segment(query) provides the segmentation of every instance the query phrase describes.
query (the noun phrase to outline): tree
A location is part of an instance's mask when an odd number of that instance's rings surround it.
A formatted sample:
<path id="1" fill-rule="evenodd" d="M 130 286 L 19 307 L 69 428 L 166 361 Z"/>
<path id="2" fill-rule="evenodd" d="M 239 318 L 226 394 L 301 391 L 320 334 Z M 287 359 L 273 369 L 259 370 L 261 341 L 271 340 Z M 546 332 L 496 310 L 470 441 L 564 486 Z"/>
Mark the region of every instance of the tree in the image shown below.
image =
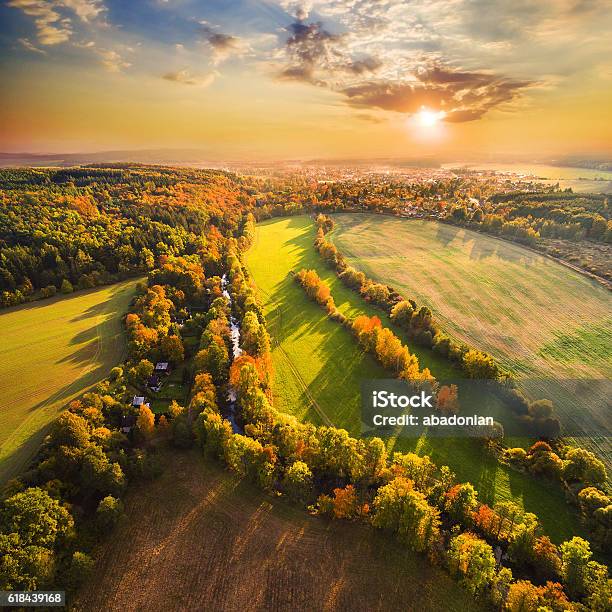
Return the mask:
<path id="1" fill-rule="evenodd" d="M 53 426 L 50 437 L 50 441 L 53 446 L 59 446 L 63 445 L 81 448 L 85 446 L 89 440 L 90 436 L 88 423 L 85 419 L 69 411 L 64 411 L 59 417 Z"/>
<path id="2" fill-rule="evenodd" d="M 162 353 L 167 360 L 175 364 L 181 363 L 184 359 L 184 348 L 183 343 L 180 337 L 175 335 L 167 335 L 162 338 L 160 344 Z"/>
<path id="3" fill-rule="evenodd" d="M 529 513 L 524 513 L 520 523 L 516 525 L 514 531 L 510 536 L 510 545 L 508 551 L 510 555 L 516 563 L 526 565 L 532 562 L 537 535 L 537 531 L 539 527 L 536 515 Z"/>
<path id="4" fill-rule="evenodd" d="M 397 477 L 386 485 L 379 488 L 373 503 L 374 512 L 373 525 L 380 528 L 392 529 L 415 550 L 422 551 L 431 548 L 438 538 L 440 522 L 438 510 L 429 505 L 424 495 L 413 489 L 413 482 L 403 477 Z"/>
<path id="5" fill-rule="evenodd" d="M 604 463 L 600 460 L 591 452 L 581 448 L 571 448 L 565 455 L 565 460 L 563 468 L 563 472 L 564 478 L 568 481 L 578 481 L 582 482 L 586 485 L 595 485 L 600 483 L 604 483 L 607 479 L 607 475 Z"/>
<path id="6" fill-rule="evenodd" d="M 142 359 L 134 368 L 134 381 L 137 386 L 142 385 L 146 383 L 153 374 L 154 370 L 154 366 L 152 362 L 147 359 Z"/>
<path id="7" fill-rule="evenodd" d="M 589 543 L 580 537 L 575 536 L 571 540 L 561 544 L 561 573 L 565 584 L 570 595 L 574 598 L 578 599 L 582 597 L 585 592 L 585 583 L 587 566 L 592 556 Z"/>
<path id="8" fill-rule="evenodd" d="M 166 436 L 169 432 L 170 426 L 167 419 L 165 415 L 162 414 L 159 419 L 158 423 L 157 428 L 159 432 L 162 436 Z"/>
<path id="9" fill-rule="evenodd" d="M 290 465 L 285 472 L 282 483 L 283 488 L 289 497 L 298 502 L 303 503 L 309 498 L 313 490 L 312 479 L 312 473 L 307 464 L 302 461 L 298 460 Z"/>
<path id="10" fill-rule="evenodd" d="M 137 418 L 136 425 L 139 432 L 145 440 L 149 440 L 153 435 L 155 427 L 155 418 L 154 414 L 148 406 L 144 404 L 142 404 L 139 409 L 139 413 Z"/>
<path id="11" fill-rule="evenodd" d="M 436 402 L 438 407 L 443 414 L 455 414 L 459 412 L 458 389 L 456 385 L 452 384 L 447 386 L 448 385 L 441 386 L 437 393 Z"/>
<path id="12" fill-rule="evenodd" d="M 450 567 L 452 572 L 460 575 L 468 590 L 473 593 L 481 591 L 490 585 L 495 575 L 495 560 L 491 546 L 474 534 L 467 532 L 454 537 L 451 542 L 448 554 Z"/>
<path id="13" fill-rule="evenodd" d="M 232 429 L 231 424 L 215 411 L 206 408 L 196 419 L 195 433 L 199 445 L 207 454 L 219 458 L 223 458 L 224 450 L 232 433 Z"/>
<path id="14" fill-rule="evenodd" d="M 475 509 L 477 505 L 477 493 L 471 483 L 464 483 L 453 486 L 446 494 L 445 509 L 453 521 L 459 523 L 466 525 L 470 525 L 472 521 L 472 513 Z"/>
<path id="15" fill-rule="evenodd" d="M 0 525 L 4 533 L 17 533 L 20 541 L 23 545 L 31 545 L 52 548 L 58 539 L 66 536 L 73 527 L 74 522 L 70 513 L 46 492 L 39 488 L 33 487 L 12 496 L 4 501 L 0 515 Z"/>
<path id="16" fill-rule="evenodd" d="M 88 579 L 92 573 L 95 565 L 94 560 L 87 554 L 79 551 L 75 551 L 72 556 L 68 573 L 68 578 L 70 586 L 75 589 Z"/>
<path id="17" fill-rule="evenodd" d="M 216 385 L 220 385 L 224 383 L 226 379 L 226 374 L 229 364 L 229 356 L 227 348 L 223 342 L 213 341 L 208 347 L 199 351 L 196 355 L 194 361 L 194 367 L 196 372 L 206 372 L 210 373 Z"/>
<path id="18" fill-rule="evenodd" d="M 391 310 L 390 316 L 393 321 L 400 326 L 407 328 L 411 321 L 414 310 L 412 303 L 402 300 L 393 306 Z"/>
<path id="19" fill-rule="evenodd" d="M 527 580 L 520 580 L 510 585 L 506 601 L 506 608 L 511 612 L 537 612 L 539 601 L 539 593 L 537 587 Z"/>
<path id="20" fill-rule="evenodd" d="M 96 512 L 96 522 L 100 531 L 105 532 L 113 528 L 122 516 L 124 509 L 123 503 L 118 499 L 112 496 L 108 495 L 99 502 Z"/>
<path id="21" fill-rule="evenodd" d="M 560 576 L 561 568 L 561 558 L 557 546 L 552 542 L 548 536 L 541 536 L 537 538 L 533 551 L 534 565 L 537 575 L 543 580 L 556 580 Z"/>
<path id="22" fill-rule="evenodd" d="M 612 602 L 612 579 L 608 579 L 608 568 L 604 565 L 598 563 L 594 561 L 590 561 L 587 565 L 584 580 L 584 584 L 586 592 L 585 602 L 589 610 L 596 612 L 609 612 L 610 608 L 610 602 Z"/>
<path id="23" fill-rule="evenodd" d="M 343 488 L 335 488 L 334 491 L 333 511 L 335 518 L 353 518 L 357 515 L 358 509 L 358 502 L 355 487 L 350 484 Z"/>
<path id="24" fill-rule="evenodd" d="M 487 379 L 496 380 L 500 375 L 500 370 L 493 358 L 488 354 L 472 349 L 464 353 L 462 365 L 468 377 L 475 379 Z"/>
<path id="25" fill-rule="evenodd" d="M 0 587 L 5 590 L 36 590 L 50 584 L 55 570 L 55 560 L 53 551 L 42 546 L 28 545 L 20 541 L 18 534 L 14 533 L 6 534 L 0 532 Z"/>

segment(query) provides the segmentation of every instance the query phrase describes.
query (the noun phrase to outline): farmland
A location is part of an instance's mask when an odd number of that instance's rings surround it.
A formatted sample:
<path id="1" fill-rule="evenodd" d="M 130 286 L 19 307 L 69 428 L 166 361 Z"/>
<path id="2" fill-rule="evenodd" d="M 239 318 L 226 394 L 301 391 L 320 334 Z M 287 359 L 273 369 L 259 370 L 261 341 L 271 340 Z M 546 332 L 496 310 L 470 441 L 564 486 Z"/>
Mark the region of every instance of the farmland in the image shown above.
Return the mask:
<path id="1" fill-rule="evenodd" d="M 511 243 L 451 226 L 425 221 L 413 221 L 370 215 L 348 214 L 334 216 L 338 226 L 331 238 L 352 263 L 373 278 L 391 285 L 401 292 L 429 306 L 444 329 L 453 336 L 491 354 L 518 376 L 530 381 L 524 385 L 535 397 L 548 396 L 555 401 L 557 413 L 564 423 L 571 423 L 574 429 L 605 429 L 609 427 L 610 415 L 607 398 L 594 393 L 583 399 L 580 412 L 576 411 L 574 395 L 547 383 L 545 379 L 609 379 L 612 374 L 608 351 L 612 338 L 611 297 L 608 291 L 593 281 L 551 260 Z M 599 452 L 610 463 L 609 440 L 582 440 L 581 444 Z"/>
<path id="2" fill-rule="evenodd" d="M 396 541 L 365 526 L 341 521 L 332 522 L 310 516 L 300 509 L 266 495 L 200 458 L 197 452 L 178 454 L 168 454 L 165 471 L 160 478 L 132 490 L 126 498 L 126 517 L 100 551 L 94 575 L 82 592 L 75 609 L 90 610 L 210 609 L 219 610 L 289 610 L 360 609 L 364 610 L 405 609 L 409 602 L 418 601 L 420 610 L 475 610 L 484 609 L 442 571 L 426 563 L 424 557 L 410 551 Z"/>
<path id="3" fill-rule="evenodd" d="M 122 358 L 124 347 L 121 318 L 126 312 L 137 282 L 133 280 L 72 295 L 24 305 L 2 313 L 0 317 L 0 336 L 3 340 L 0 350 L 3 372 L 0 382 L 0 482 L 21 471 L 36 450 L 45 429 L 67 402 L 106 376 L 111 368 Z"/>
<path id="4" fill-rule="evenodd" d="M 311 218 L 302 216 L 264 222 L 257 226 L 254 245 L 247 254 L 248 268 L 258 288 L 273 338 L 273 358 L 275 370 L 274 397 L 276 409 L 295 414 L 298 418 L 316 423 L 327 422 L 346 429 L 353 435 L 359 435 L 360 385 L 363 378 L 385 378 L 389 376 L 369 355 L 363 353 L 350 333 L 341 326 L 328 319 L 320 307 L 308 299 L 289 273 L 304 267 L 316 269 L 321 277 L 329 283 L 337 306 L 345 315 L 353 317 L 363 312 L 380 315 L 384 325 L 391 325 L 380 309 L 370 306 L 338 280 L 334 272 L 325 265 L 313 247 L 314 231 Z M 430 439 L 423 438 L 390 440 L 389 446 L 398 450 L 412 450 L 421 454 L 429 454 L 436 463 L 449 465 L 461 479 L 472 482 L 486 503 L 514 499 L 538 515 L 552 537 L 557 540 L 577 531 L 576 521 L 565 505 L 563 495 L 555 489 L 544 490 L 532 478 L 501 466 L 474 441 L 465 439 Z M 438 378 L 457 376 L 447 362 L 430 351 L 410 344 L 410 349 L 419 356 L 421 366 L 429 367 Z"/>

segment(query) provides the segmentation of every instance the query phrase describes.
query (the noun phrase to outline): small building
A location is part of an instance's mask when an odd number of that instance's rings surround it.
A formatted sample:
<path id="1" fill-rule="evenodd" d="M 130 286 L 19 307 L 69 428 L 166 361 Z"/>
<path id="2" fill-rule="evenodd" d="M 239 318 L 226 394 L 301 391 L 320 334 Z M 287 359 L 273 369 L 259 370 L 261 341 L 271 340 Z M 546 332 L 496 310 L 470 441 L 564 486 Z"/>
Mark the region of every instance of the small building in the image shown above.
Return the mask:
<path id="1" fill-rule="evenodd" d="M 162 374 L 168 374 L 170 370 L 168 362 L 157 362 L 154 369 L 155 373 Z"/>
<path id="2" fill-rule="evenodd" d="M 141 396 L 134 396 L 132 403 L 132 406 L 137 407 L 139 407 L 145 404 L 145 397 Z"/>
<path id="3" fill-rule="evenodd" d="M 135 427 L 138 418 L 134 415 L 127 415 L 122 417 L 121 424 L 121 431 L 125 434 L 129 434 L 133 427 Z"/>
<path id="4" fill-rule="evenodd" d="M 161 388 L 161 382 L 159 378 L 156 374 L 153 374 L 149 379 L 147 383 L 147 387 L 154 392 L 158 392 Z"/>

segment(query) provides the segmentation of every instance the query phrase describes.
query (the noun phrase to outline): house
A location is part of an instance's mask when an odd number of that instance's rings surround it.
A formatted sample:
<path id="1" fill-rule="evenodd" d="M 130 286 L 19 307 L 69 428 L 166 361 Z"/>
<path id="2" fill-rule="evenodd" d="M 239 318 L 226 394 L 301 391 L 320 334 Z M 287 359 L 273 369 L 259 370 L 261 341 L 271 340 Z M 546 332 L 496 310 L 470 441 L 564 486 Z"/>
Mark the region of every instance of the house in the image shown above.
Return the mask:
<path id="1" fill-rule="evenodd" d="M 122 433 L 129 434 L 132 428 L 136 425 L 137 419 L 136 415 L 127 415 L 122 417 L 121 424 L 121 429 Z"/>
<path id="2" fill-rule="evenodd" d="M 141 396 L 134 396 L 132 403 L 132 406 L 137 407 L 139 407 L 145 404 L 145 397 Z"/>
<path id="3" fill-rule="evenodd" d="M 154 369 L 155 373 L 162 374 L 169 374 L 170 370 L 169 363 L 167 362 L 157 362 Z"/>
<path id="4" fill-rule="evenodd" d="M 153 374 L 149 379 L 147 383 L 147 385 L 151 391 L 156 392 L 158 392 L 161 388 L 161 382 L 159 378 L 156 374 Z"/>

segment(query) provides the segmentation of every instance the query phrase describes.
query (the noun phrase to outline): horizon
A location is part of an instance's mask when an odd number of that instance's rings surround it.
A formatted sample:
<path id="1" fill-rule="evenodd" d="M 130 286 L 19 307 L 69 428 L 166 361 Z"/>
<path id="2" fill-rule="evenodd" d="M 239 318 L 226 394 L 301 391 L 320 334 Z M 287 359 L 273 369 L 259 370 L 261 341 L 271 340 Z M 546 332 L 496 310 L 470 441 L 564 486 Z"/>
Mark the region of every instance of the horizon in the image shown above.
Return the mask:
<path id="1" fill-rule="evenodd" d="M 122 3 L 117 0 L 10 0 L 0 6 L 0 42 L 5 100 L 0 112 L 4 151 L 15 154 L 78 155 L 120 151 L 199 150 L 209 160 L 367 159 L 480 158 L 553 159 L 570 155 L 611 156 L 612 136 L 607 100 L 612 99 L 612 17 L 604 2 L 482 3 L 463 0 L 411 4 L 398 0 L 381 3 L 372 0 L 246 1 L 198 3 L 191 0 Z"/>

